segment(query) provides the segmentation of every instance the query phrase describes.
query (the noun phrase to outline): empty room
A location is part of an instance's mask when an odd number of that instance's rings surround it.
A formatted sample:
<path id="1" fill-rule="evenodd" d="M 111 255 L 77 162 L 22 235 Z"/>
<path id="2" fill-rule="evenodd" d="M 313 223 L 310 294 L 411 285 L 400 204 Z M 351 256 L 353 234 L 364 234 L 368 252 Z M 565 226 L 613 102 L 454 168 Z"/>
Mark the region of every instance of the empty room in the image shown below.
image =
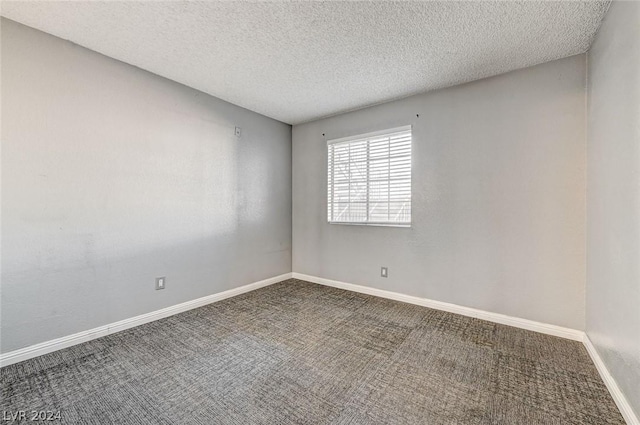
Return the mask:
<path id="1" fill-rule="evenodd" d="M 0 207 L 0 422 L 80 424 L 323 424 L 330 425 L 407 424 L 640 425 L 640 1 L 4 1 L 0 1 Z"/>

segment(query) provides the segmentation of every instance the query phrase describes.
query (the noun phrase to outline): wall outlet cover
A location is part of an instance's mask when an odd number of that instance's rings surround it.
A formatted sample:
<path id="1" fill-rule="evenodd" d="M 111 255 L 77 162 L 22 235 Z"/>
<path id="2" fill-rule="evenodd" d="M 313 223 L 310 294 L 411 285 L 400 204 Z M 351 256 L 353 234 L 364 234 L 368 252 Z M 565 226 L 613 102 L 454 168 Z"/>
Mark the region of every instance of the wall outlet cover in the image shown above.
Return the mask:
<path id="1" fill-rule="evenodd" d="M 387 267 L 381 267 L 381 277 L 386 278 L 388 277 L 388 271 Z"/>
<path id="2" fill-rule="evenodd" d="M 165 289 L 166 285 L 166 278 L 164 277 L 157 277 L 156 280 L 155 290 L 160 290 Z"/>

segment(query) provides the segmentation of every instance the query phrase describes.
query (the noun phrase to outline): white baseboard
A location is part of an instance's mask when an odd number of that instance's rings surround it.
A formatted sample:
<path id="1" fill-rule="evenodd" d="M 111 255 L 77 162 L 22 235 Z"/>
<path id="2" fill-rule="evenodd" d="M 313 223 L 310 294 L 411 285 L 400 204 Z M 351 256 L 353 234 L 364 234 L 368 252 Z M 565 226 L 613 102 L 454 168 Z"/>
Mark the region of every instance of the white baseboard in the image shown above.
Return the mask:
<path id="1" fill-rule="evenodd" d="M 16 363 L 124 330 L 248 292 L 291 278 L 299 279 L 318 284 L 413 304 L 476 318 L 582 342 L 585 346 L 597 369 L 628 425 L 640 425 L 639 420 L 586 334 L 582 331 L 486 311 L 399 293 L 342 282 L 294 272 L 284 274 L 214 294 L 92 329 L 9 352 L 0 355 L 0 367 Z"/>
<path id="2" fill-rule="evenodd" d="M 612 377 L 585 332 L 573 329 L 505 315 L 444 302 L 427 299 L 379 289 L 332 280 L 293 272 L 293 278 L 319 284 L 408 303 L 472 317 L 546 334 L 582 342 L 586 348 L 617 406 L 628 425 L 640 425 L 638 418 L 634 413 L 630 405 Z"/>
<path id="3" fill-rule="evenodd" d="M 380 297 L 422 306 L 467 316 L 502 324 L 551 335 L 582 342 L 584 337 L 584 332 L 582 331 L 510 316 L 434 300 L 407 295 L 399 293 L 353 284 L 292 272 L 293 278 L 333 287 Z"/>
<path id="4" fill-rule="evenodd" d="M 284 274 L 214 294 L 144 314 L 74 334 L 30 346 L 6 353 L 0 354 L 0 367 L 16 363 L 101 337 L 157 320 L 212 303 L 248 292 L 291 278 L 291 273 Z"/>
<path id="5" fill-rule="evenodd" d="M 599 354 L 586 333 L 583 342 L 602 379 L 607 387 L 622 415 L 628 425 L 640 425 L 640 420 L 635 414 L 626 398 L 618 386 L 615 380 L 608 370 Z"/>

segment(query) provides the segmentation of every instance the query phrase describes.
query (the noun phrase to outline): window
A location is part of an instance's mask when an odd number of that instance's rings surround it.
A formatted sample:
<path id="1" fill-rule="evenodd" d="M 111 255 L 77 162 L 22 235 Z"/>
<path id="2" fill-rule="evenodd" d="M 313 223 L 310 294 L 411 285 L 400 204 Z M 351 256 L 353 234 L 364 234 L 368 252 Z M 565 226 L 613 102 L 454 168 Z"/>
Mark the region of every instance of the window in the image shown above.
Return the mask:
<path id="1" fill-rule="evenodd" d="M 411 157 L 412 141 L 411 126 L 407 126 L 373 133 L 328 141 L 328 223 L 409 226 L 411 222 Z"/>

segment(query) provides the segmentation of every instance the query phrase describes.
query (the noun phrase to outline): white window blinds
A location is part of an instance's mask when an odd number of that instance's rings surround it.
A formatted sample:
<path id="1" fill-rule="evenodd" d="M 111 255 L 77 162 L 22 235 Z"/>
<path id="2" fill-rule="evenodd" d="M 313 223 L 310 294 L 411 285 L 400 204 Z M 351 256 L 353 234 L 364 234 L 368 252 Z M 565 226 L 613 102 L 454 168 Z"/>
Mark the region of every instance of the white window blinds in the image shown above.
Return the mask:
<path id="1" fill-rule="evenodd" d="M 328 141 L 328 219 L 329 223 L 410 226 L 411 221 L 411 158 L 412 140 L 411 127 L 407 126 L 373 133 Z"/>

